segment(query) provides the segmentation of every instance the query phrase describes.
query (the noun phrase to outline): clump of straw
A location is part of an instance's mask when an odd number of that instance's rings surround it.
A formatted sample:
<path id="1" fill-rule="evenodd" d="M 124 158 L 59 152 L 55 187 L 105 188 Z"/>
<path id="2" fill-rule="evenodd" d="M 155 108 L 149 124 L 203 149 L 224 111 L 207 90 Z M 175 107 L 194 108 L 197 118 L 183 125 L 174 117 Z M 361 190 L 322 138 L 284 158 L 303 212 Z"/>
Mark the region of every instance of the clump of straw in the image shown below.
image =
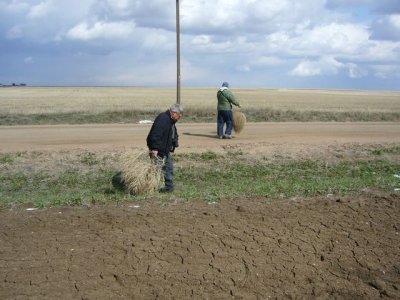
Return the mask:
<path id="1" fill-rule="evenodd" d="M 233 128 L 236 133 L 240 133 L 243 129 L 246 123 L 246 118 L 245 114 L 239 111 L 234 111 L 233 114 Z"/>
<path id="2" fill-rule="evenodd" d="M 162 161 L 151 160 L 147 151 L 130 151 L 121 155 L 121 170 L 120 177 L 126 190 L 132 194 L 139 195 L 153 192 L 161 187 L 163 175 L 162 168 Z"/>

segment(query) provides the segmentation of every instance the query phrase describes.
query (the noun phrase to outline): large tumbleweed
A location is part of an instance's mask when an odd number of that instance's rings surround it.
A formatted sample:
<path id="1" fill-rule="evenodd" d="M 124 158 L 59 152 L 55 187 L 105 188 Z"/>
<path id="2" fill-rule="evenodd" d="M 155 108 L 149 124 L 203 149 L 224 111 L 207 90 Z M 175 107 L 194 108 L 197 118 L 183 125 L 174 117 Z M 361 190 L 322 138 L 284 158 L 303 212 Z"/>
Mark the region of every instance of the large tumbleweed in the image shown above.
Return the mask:
<path id="1" fill-rule="evenodd" d="M 233 128 L 236 133 L 240 133 L 243 129 L 246 123 L 246 118 L 245 114 L 239 111 L 234 111 L 233 114 Z"/>
<path id="2" fill-rule="evenodd" d="M 151 159 L 147 151 L 129 151 L 121 155 L 120 164 L 122 170 L 113 177 L 113 184 L 116 188 L 125 190 L 130 193 L 136 195 L 140 195 L 153 192 L 157 190 L 161 187 L 163 175 L 162 168 L 163 164 L 162 160 L 155 159 Z"/>

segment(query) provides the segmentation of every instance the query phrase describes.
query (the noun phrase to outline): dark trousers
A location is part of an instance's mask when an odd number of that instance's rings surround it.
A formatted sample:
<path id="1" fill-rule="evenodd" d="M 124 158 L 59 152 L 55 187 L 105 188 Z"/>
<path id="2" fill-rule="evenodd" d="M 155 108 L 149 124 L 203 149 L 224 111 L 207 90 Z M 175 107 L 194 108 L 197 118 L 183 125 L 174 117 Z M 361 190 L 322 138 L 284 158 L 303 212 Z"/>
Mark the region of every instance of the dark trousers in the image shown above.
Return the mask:
<path id="1" fill-rule="evenodd" d="M 169 153 L 164 157 L 165 161 L 163 168 L 165 184 L 165 188 L 168 189 L 173 189 L 174 187 L 173 181 L 174 173 L 174 166 L 173 159 L 171 153 Z"/>
<path id="2" fill-rule="evenodd" d="M 233 127 L 233 124 L 232 111 L 226 111 L 220 110 L 218 111 L 217 124 L 217 133 L 219 137 L 222 137 L 223 135 L 224 124 L 226 123 L 226 126 L 225 135 L 231 135 Z"/>

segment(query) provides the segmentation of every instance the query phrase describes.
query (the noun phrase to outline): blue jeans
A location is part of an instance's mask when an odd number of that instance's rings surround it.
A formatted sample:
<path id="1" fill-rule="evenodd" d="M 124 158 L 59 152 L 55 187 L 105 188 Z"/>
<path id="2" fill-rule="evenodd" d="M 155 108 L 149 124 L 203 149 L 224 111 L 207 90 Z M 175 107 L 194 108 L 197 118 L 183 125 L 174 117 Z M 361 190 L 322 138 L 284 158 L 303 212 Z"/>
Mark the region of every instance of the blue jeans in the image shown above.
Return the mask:
<path id="1" fill-rule="evenodd" d="M 226 111 L 220 110 L 218 111 L 217 124 L 217 133 L 219 137 L 222 137 L 223 135 L 224 124 L 226 123 L 226 126 L 225 135 L 231 135 L 233 127 L 233 124 L 232 111 Z"/>
<path id="2" fill-rule="evenodd" d="M 165 159 L 165 163 L 163 167 L 164 176 L 165 184 L 165 188 L 168 189 L 173 189 L 174 187 L 173 180 L 174 172 L 173 159 L 170 153 L 169 153 L 164 157 Z"/>

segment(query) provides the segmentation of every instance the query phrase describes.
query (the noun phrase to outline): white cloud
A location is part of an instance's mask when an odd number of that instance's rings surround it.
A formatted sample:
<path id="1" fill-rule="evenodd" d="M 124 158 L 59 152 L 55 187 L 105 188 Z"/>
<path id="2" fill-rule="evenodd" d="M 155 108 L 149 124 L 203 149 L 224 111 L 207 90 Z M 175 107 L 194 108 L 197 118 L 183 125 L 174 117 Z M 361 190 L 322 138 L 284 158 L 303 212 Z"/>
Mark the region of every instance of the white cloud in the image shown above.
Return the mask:
<path id="1" fill-rule="evenodd" d="M 21 1 L 15 0 L 11 0 L 13 1 L 0 1 L 0 10 L 1 10 L 7 13 L 16 14 L 26 12 L 30 7 L 29 3 Z"/>
<path id="2" fill-rule="evenodd" d="M 189 50 L 200 53 L 208 53 L 212 54 L 221 53 L 230 53 L 238 50 L 237 46 L 241 43 L 241 39 L 232 40 L 226 39 L 220 40 L 216 40 L 216 39 L 206 35 L 202 35 L 198 36 L 194 36 L 189 40 L 190 48 Z"/>
<path id="3" fill-rule="evenodd" d="M 303 77 L 324 76 L 330 76 L 338 74 L 341 70 L 347 70 L 347 74 L 349 78 L 354 79 L 358 78 L 362 78 L 368 75 L 368 71 L 360 67 L 356 64 L 352 63 L 344 63 L 340 62 L 334 58 L 330 57 L 324 57 L 320 59 L 313 61 L 308 60 L 300 62 L 290 73 L 290 75 L 295 76 Z"/>
<path id="4" fill-rule="evenodd" d="M 371 40 L 369 30 L 363 25 L 331 23 L 319 26 L 312 29 L 308 29 L 297 35 L 293 33 L 291 35 L 285 32 L 277 32 L 266 37 L 264 46 L 266 51 L 277 56 L 284 54 L 293 58 L 301 58 L 305 56 L 320 57 L 327 56 L 331 56 L 339 59 L 356 62 L 365 61 L 369 62 L 376 61 L 400 61 L 400 41 L 393 41 Z M 312 74 L 311 69 L 307 68 Z"/>
<path id="5" fill-rule="evenodd" d="M 318 63 L 313 62 L 309 61 L 304 61 L 297 65 L 295 69 L 293 69 L 290 73 L 290 75 L 295 76 L 305 77 L 312 76 L 321 75 L 321 70 L 318 64 Z"/>
<path id="6" fill-rule="evenodd" d="M 266 56 L 262 56 L 251 62 L 252 65 L 261 66 L 278 66 L 283 64 L 284 62 L 284 60 L 278 57 Z"/>
<path id="7" fill-rule="evenodd" d="M 197 2 L 191 1 L 186 1 L 182 2 L 182 9 L 181 7 L 182 15 L 182 24 L 188 28 L 196 29 L 202 27 L 206 33 L 210 29 L 218 31 L 221 30 L 233 29 L 239 24 L 243 22 L 243 20 L 246 16 L 245 11 L 237 9 L 237 6 L 243 1 L 237 0 L 221 0 L 219 1 L 201 1 Z"/>
<path id="8" fill-rule="evenodd" d="M 317 61 L 313 61 L 307 60 L 300 63 L 290 72 L 290 75 L 294 76 L 307 77 L 311 76 L 330 75 L 334 75 L 338 73 L 340 69 L 344 67 L 345 65 L 339 62 L 335 59 L 331 57 L 325 57 Z"/>
<path id="9" fill-rule="evenodd" d="M 202 32 L 207 34 L 211 33 L 219 35 L 239 33 L 240 34 L 248 34 L 257 33 L 262 35 L 281 30 L 281 31 L 292 30 L 298 27 L 303 28 L 311 25 L 311 20 L 322 18 L 328 21 L 328 17 L 322 12 L 325 1 L 305 0 L 298 2 L 287 0 L 230 0 L 208 1 L 202 1 L 182 1 L 181 17 L 183 26 L 189 30 L 198 33 Z"/>
<path id="10" fill-rule="evenodd" d="M 368 75 L 368 71 L 361 68 L 357 65 L 352 63 L 349 63 L 345 65 L 348 67 L 348 76 L 353 79 L 360 78 L 362 78 Z"/>
<path id="11" fill-rule="evenodd" d="M 53 11 L 55 11 L 55 6 L 51 0 L 49 1 L 45 1 L 31 7 L 29 12 L 28 14 L 28 18 L 36 19 L 37 18 L 42 18 L 46 16 L 52 12 Z"/>
<path id="12" fill-rule="evenodd" d="M 368 42 L 369 34 L 367 30 L 364 26 L 351 24 L 342 24 L 333 23 L 319 26 L 304 32 L 299 36 L 294 39 L 295 44 L 291 45 L 293 49 L 297 49 L 301 51 L 312 52 L 317 52 L 324 51 L 324 53 L 330 53 L 353 54 L 358 52 Z"/>
<path id="13" fill-rule="evenodd" d="M 90 40 L 102 38 L 105 39 L 118 39 L 126 37 L 131 34 L 135 26 L 133 22 L 115 22 L 109 23 L 101 22 L 97 22 L 91 26 L 87 23 L 83 22 L 70 29 L 67 33 L 67 37 L 71 39 L 84 40 Z"/>
<path id="14" fill-rule="evenodd" d="M 155 50 L 159 51 L 166 50 L 175 50 L 176 44 L 174 39 L 167 35 L 163 31 L 159 30 L 153 31 L 155 30 L 148 32 L 147 30 L 142 32 L 144 33 L 141 38 L 142 42 L 142 46 L 150 50 Z"/>
<path id="15" fill-rule="evenodd" d="M 107 0 L 106 2 L 112 7 L 117 10 L 122 11 L 126 10 L 129 6 L 131 1 L 127 0 Z"/>
<path id="16" fill-rule="evenodd" d="M 395 15 L 390 15 L 389 18 L 390 23 L 392 24 L 394 28 L 396 28 L 399 32 L 400 30 L 400 14 L 393 14 Z"/>
<path id="17" fill-rule="evenodd" d="M 251 71 L 251 67 L 248 65 L 240 65 L 236 67 L 237 70 L 241 72 L 249 72 Z"/>
<path id="18" fill-rule="evenodd" d="M 199 36 L 195 36 L 191 41 L 191 44 L 200 46 L 207 45 L 211 43 L 211 39 L 209 35 L 197 35 Z"/>
<path id="19" fill-rule="evenodd" d="M 385 62 L 395 62 L 400 63 L 400 41 L 395 42 L 387 41 L 371 41 L 368 48 L 367 48 L 365 53 L 360 53 L 359 59 L 368 62 L 374 62 L 378 61 Z"/>

